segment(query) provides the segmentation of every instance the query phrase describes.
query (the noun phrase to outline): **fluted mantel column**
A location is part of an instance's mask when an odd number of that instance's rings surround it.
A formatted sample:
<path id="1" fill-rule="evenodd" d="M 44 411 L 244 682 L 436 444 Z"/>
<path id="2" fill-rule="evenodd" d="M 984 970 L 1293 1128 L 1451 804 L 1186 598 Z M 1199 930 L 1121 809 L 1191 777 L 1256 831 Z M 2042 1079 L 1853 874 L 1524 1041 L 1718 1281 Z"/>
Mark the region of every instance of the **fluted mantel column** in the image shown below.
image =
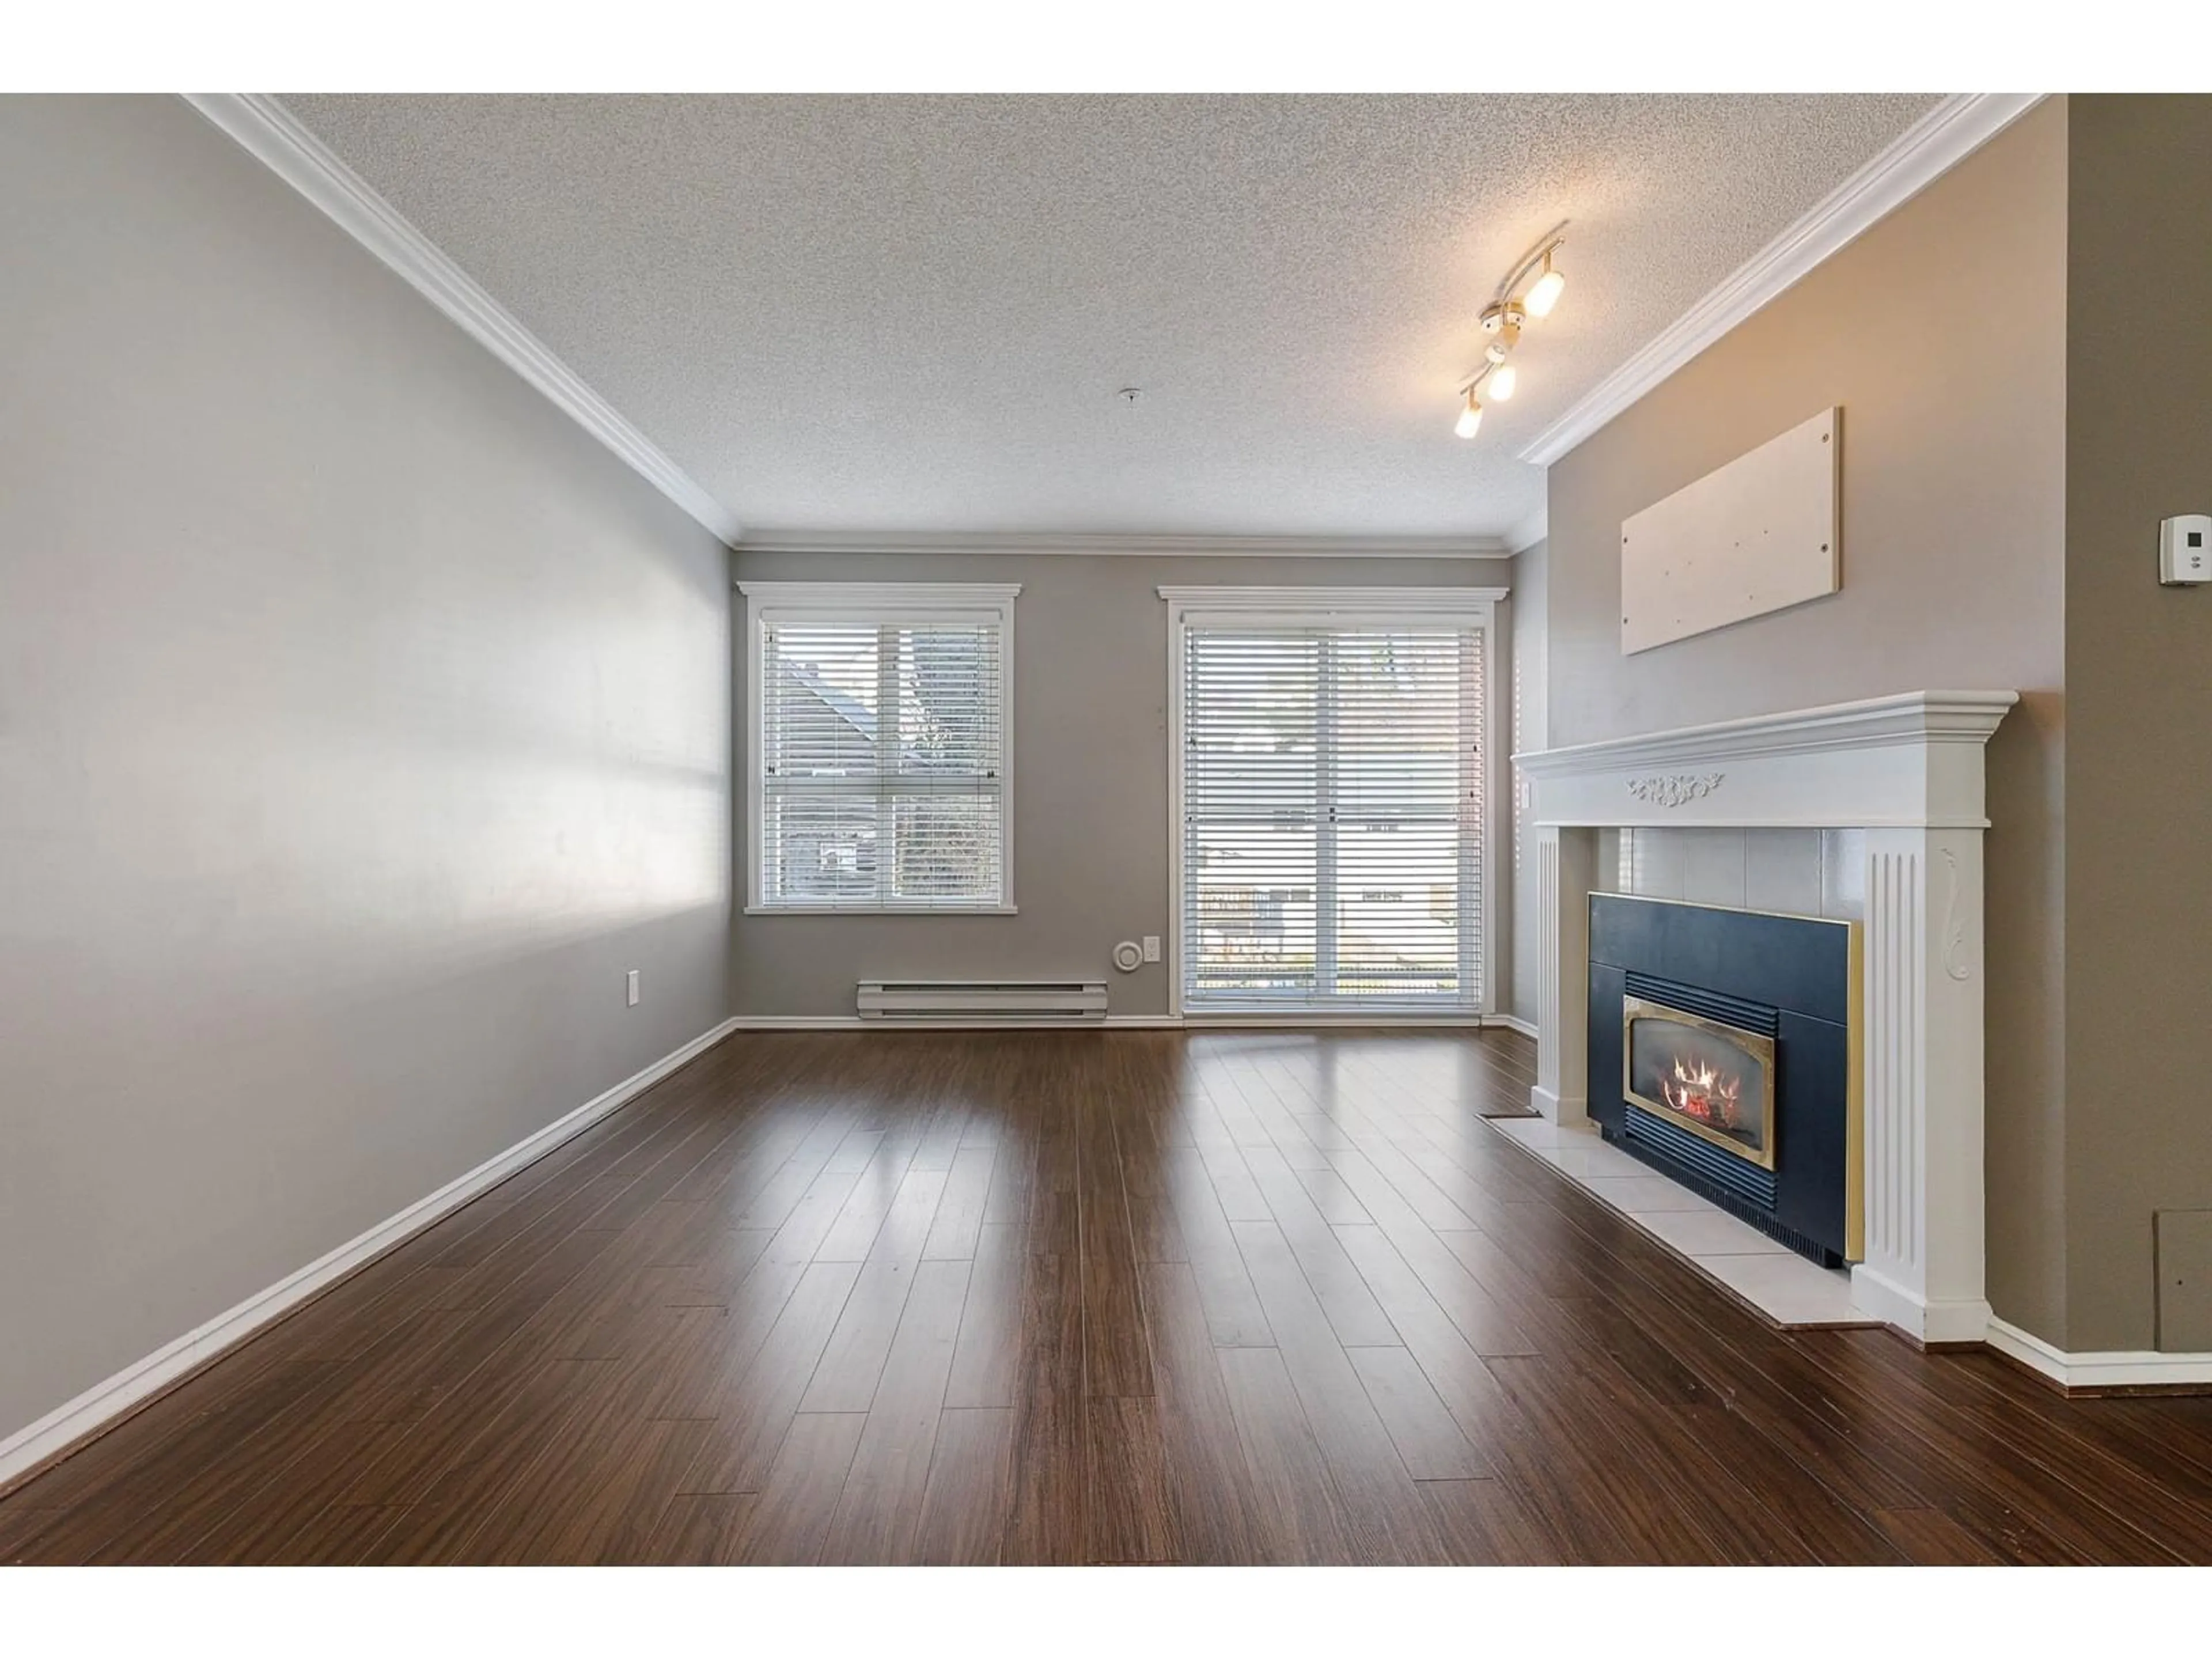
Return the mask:
<path id="1" fill-rule="evenodd" d="M 1929 1342 L 1980 1342 L 1990 1318 L 1984 1286 L 1983 832 L 1977 829 L 1885 829 L 1867 832 L 1861 1020 L 1865 1237 L 1865 1258 L 1853 1267 L 1854 1297 L 1866 1310 Z"/>
<path id="2" fill-rule="evenodd" d="M 1531 1092 L 1533 1107 L 1553 1122 L 1583 1122 L 1587 1114 L 1588 902 L 1595 871 L 1596 831 L 1544 824 L 1536 830 L 1539 880 L 1538 1081 Z"/>

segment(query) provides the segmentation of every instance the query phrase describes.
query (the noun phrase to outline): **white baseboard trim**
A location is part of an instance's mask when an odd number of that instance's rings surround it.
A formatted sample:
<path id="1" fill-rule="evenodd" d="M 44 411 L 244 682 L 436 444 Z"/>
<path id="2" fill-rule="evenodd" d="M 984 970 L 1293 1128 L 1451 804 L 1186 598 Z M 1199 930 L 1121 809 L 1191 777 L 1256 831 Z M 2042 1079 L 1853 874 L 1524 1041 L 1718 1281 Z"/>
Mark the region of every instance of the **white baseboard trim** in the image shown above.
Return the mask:
<path id="1" fill-rule="evenodd" d="M 2002 1319 L 1992 1316 L 1988 1320 L 1984 1339 L 1989 1346 L 2017 1360 L 2069 1389 L 2192 1386 L 2212 1386 L 2212 1353 L 2130 1351 L 2069 1352 Z"/>
<path id="2" fill-rule="evenodd" d="M 729 1023 L 738 1030 L 958 1030 L 1123 1029 L 1187 1030 L 1286 1029 L 1296 1030 L 1354 1029 L 1470 1030 L 1507 1024 L 1533 1036 L 1534 1032 L 1524 1024 L 1500 1016 L 1367 1015 L 1309 1012 L 1295 1014 L 1109 1014 L 1103 1019 L 916 1019 L 895 1021 L 851 1015 L 807 1016 L 739 1015 Z"/>
<path id="3" fill-rule="evenodd" d="M 103 1381 L 0 1442 L 0 1492 L 22 1474 L 88 1436 L 353 1270 L 453 1211 L 603 1118 L 731 1033 L 738 1022 L 727 1020 L 333 1250 Z"/>
<path id="4" fill-rule="evenodd" d="M 1973 1343 L 1984 1341 L 1991 1314 L 1985 1300 L 1929 1300 L 1861 1261 L 1850 1267 L 1852 1301 L 1863 1311 L 1924 1344 Z"/>
<path id="5" fill-rule="evenodd" d="M 959 1031 L 1019 1030 L 1178 1029 L 1184 1024 L 1179 1018 L 1164 1015 L 1108 1015 L 1103 1019 L 1014 1018 L 1011 1019 L 953 1018 L 867 1019 L 856 1014 L 822 1016 L 742 1015 L 729 1022 L 735 1030 L 760 1031 L 834 1030 L 908 1031 L 915 1030 Z"/>
<path id="6" fill-rule="evenodd" d="M 1539 1115 L 1556 1124 L 1567 1125 L 1580 1124 L 1587 1121 L 1586 1097 L 1565 1097 L 1540 1085 L 1533 1085 L 1530 1090 L 1530 1106 Z"/>
<path id="7" fill-rule="evenodd" d="M 1861 1261 L 1850 1265 L 1852 1303 L 1870 1316 L 1917 1339 L 1923 1337 L 1919 1304 L 1907 1291 L 1887 1279 Z"/>
<path id="8" fill-rule="evenodd" d="M 1925 1304 L 1919 1336 L 1927 1344 L 1971 1344 L 1985 1340 L 1991 1312 L 1985 1298 L 1960 1300 L 1930 1300 Z"/>
<path id="9" fill-rule="evenodd" d="M 1485 1017 L 1482 1022 L 1485 1026 L 1498 1026 L 1514 1030 L 1533 1040 L 1539 1036 L 1538 1028 L 1534 1023 L 1508 1013 L 1497 1013 Z"/>
<path id="10" fill-rule="evenodd" d="M 1194 1030 L 1451 1030 L 1468 1031 L 1479 1030 L 1485 1022 L 1475 1015 L 1364 1014 L 1329 1011 L 1291 1013 L 1185 1013 L 1181 1019 L 1185 1028 Z"/>

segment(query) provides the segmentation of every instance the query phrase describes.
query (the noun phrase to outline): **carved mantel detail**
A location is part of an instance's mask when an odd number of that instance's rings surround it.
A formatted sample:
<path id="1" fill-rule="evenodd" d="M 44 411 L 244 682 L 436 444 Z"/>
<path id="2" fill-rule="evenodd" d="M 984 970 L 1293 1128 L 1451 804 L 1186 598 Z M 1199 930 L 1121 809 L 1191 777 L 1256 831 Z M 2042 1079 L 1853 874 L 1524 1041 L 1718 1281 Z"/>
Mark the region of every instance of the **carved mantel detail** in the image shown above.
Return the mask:
<path id="1" fill-rule="evenodd" d="M 1663 774 L 1631 779 L 1626 782 L 1630 793 L 1646 803 L 1668 808 L 1679 807 L 1714 793 L 1724 781 L 1725 775 L 1719 772 L 1699 774 Z"/>
<path id="2" fill-rule="evenodd" d="M 1965 924 L 1959 915 L 1961 895 L 1961 884 L 1955 853 L 1947 848 L 1940 853 L 1947 872 L 1945 913 L 1942 934 L 1944 968 L 1951 979 L 1962 982 L 1970 979 L 1972 970 L 1965 958 Z"/>

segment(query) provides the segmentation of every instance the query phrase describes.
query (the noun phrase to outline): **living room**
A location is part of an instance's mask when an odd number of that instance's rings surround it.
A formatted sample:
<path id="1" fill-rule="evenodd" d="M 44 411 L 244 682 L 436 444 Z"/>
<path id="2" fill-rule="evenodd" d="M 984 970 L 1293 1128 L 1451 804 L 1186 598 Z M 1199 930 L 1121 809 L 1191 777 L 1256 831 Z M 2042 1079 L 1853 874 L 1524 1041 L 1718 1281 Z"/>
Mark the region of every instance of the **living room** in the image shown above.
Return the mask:
<path id="1" fill-rule="evenodd" d="M 1074 91 L 1012 59 L 1003 90 L 842 93 L 804 66 L 783 95 L 459 91 L 0 95 L 0 1559 L 29 1565 L 1348 1565 L 2200 1564 L 2212 1549 L 2212 1135 L 2193 1103 L 2212 1048 L 2171 993 L 2211 963 L 2196 854 L 2212 793 L 2188 732 L 2211 679 L 2212 99 L 2192 94 L 1878 92 L 1692 91 L 1477 94 Z"/>

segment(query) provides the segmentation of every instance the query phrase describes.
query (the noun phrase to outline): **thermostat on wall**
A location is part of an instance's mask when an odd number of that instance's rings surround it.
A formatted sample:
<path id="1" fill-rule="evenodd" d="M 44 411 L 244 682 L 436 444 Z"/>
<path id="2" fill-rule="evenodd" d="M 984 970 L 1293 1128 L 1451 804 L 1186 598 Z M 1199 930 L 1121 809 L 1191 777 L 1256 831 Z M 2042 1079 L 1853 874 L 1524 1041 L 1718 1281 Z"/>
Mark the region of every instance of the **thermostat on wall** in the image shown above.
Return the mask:
<path id="1" fill-rule="evenodd" d="M 2199 585 L 2212 581 L 2212 514 L 2184 514 L 2165 520 L 2160 526 L 2160 581 L 2164 585 Z"/>

